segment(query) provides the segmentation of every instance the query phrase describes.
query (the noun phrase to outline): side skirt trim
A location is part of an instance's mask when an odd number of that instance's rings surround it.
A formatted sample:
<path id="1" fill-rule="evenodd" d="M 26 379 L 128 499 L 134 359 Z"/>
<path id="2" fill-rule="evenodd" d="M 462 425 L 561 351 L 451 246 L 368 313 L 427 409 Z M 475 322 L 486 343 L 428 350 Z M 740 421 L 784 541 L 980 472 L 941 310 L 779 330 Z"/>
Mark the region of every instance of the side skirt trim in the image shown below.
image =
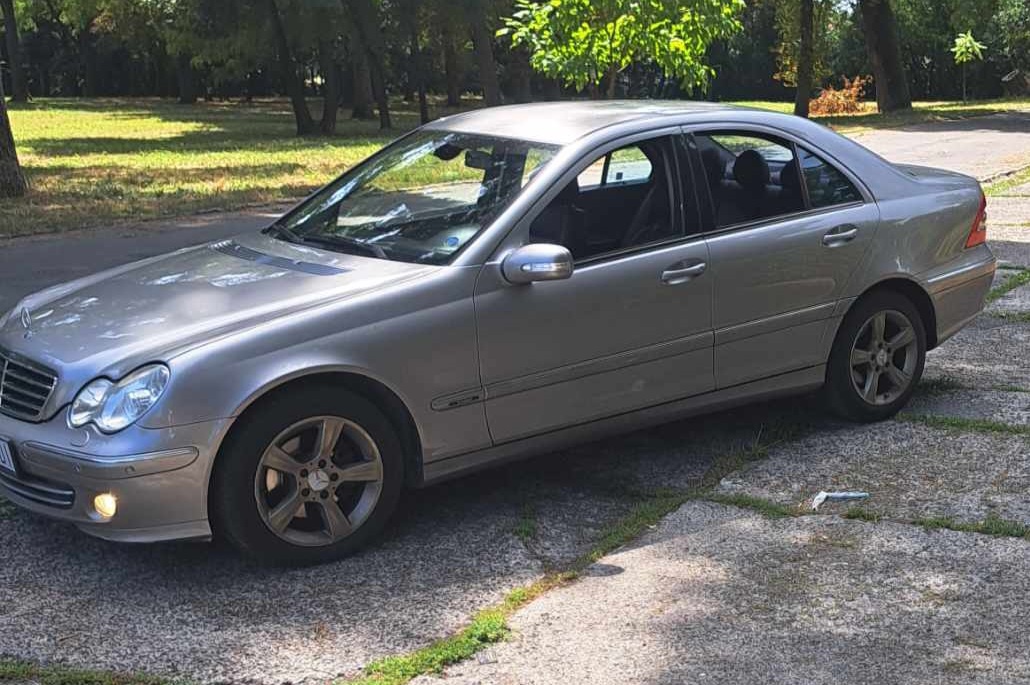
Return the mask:
<path id="1" fill-rule="evenodd" d="M 623 414 L 612 416 L 499 445 L 485 449 L 424 464 L 423 485 L 439 482 L 502 463 L 524 458 L 569 446 L 694 415 L 701 414 L 774 397 L 801 393 L 818 388 L 823 384 L 825 376 L 825 364 L 806 368 Z"/>

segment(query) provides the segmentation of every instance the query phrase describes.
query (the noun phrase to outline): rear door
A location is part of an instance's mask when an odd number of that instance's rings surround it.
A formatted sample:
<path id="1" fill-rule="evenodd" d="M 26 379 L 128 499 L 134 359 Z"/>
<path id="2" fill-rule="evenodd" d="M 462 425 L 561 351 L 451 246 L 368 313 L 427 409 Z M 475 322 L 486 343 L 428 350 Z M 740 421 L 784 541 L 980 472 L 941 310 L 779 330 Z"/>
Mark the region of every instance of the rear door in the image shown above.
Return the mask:
<path id="1" fill-rule="evenodd" d="M 721 388 L 825 363 L 832 330 L 829 322 L 851 276 L 870 245 L 878 225 L 879 209 L 857 179 L 846 173 L 827 157 L 773 132 L 745 127 L 728 130 L 692 130 L 698 152 L 696 162 L 704 166 L 701 191 L 709 194 L 708 241 L 714 285 L 713 314 L 716 384 Z"/>

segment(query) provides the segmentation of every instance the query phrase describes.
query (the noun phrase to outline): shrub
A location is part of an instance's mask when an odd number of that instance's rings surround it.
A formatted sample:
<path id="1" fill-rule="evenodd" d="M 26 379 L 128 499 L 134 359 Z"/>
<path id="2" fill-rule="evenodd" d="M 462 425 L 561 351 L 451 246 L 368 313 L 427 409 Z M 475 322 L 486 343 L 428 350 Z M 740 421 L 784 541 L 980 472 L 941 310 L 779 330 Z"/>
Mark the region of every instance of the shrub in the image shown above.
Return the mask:
<path id="1" fill-rule="evenodd" d="M 838 89 L 830 86 L 822 90 L 818 96 L 810 102 L 810 114 L 815 115 L 831 115 L 860 113 L 866 108 L 863 100 L 866 87 L 872 82 L 872 78 L 868 76 L 857 76 L 852 79 L 843 78 L 843 86 Z"/>

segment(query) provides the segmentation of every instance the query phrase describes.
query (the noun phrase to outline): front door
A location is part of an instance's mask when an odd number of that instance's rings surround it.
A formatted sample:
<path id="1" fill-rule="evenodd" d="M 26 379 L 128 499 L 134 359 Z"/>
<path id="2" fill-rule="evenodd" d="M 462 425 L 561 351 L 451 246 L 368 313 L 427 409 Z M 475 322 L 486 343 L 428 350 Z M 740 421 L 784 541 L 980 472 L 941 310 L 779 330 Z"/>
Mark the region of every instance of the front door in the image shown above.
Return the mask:
<path id="1" fill-rule="evenodd" d="M 614 147 L 596 160 L 585 160 L 573 173 L 582 172 L 542 211 L 515 229 L 521 242 L 556 242 L 566 245 L 577 259 L 573 275 L 567 280 L 518 285 L 507 284 L 496 260 L 484 267 L 475 296 L 481 372 L 489 428 L 496 444 L 603 418 L 711 390 L 714 386 L 711 321 L 712 285 L 706 242 L 698 235 L 692 185 L 683 193 L 674 138 L 662 137 Z M 613 197 L 632 198 L 630 202 L 614 202 Z"/>

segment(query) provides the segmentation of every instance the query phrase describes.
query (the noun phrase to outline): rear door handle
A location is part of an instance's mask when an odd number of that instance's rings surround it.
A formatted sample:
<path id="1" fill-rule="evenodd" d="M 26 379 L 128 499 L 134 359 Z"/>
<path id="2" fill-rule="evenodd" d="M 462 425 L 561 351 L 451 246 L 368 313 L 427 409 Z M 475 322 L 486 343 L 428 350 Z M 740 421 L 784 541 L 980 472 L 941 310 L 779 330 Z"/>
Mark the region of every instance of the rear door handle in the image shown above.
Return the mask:
<path id="1" fill-rule="evenodd" d="M 662 272 L 661 277 L 661 283 L 668 285 L 677 285 L 685 283 L 703 274 L 707 266 L 705 262 L 700 262 L 685 267 L 678 264 Z"/>
<path id="2" fill-rule="evenodd" d="M 832 247 L 852 241 L 858 236 L 858 228 L 852 225 L 843 225 L 835 228 L 823 236 L 822 242 L 824 246 Z"/>

